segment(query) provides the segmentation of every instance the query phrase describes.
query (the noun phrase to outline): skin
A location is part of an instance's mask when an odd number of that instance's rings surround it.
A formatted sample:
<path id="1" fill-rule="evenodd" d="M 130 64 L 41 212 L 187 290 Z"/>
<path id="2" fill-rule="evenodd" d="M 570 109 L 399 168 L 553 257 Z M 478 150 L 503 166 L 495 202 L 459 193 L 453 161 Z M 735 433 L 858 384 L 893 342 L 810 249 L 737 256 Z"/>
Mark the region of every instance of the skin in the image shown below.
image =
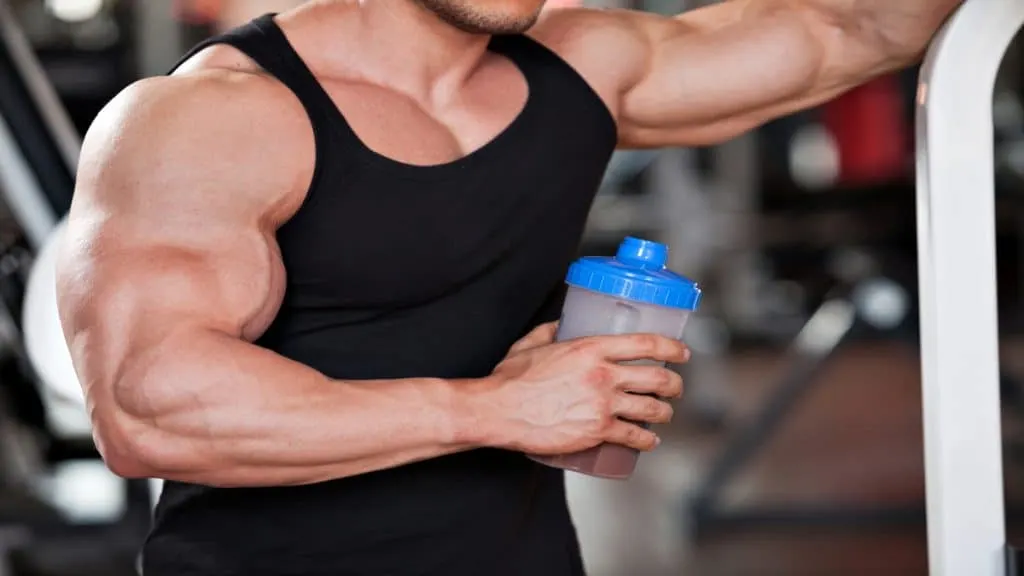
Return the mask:
<path id="1" fill-rule="evenodd" d="M 514 347 L 490 377 L 471 381 L 423 379 L 363 382 L 333 381 L 314 370 L 251 344 L 269 325 L 281 303 L 286 277 L 274 233 L 301 205 L 312 175 L 315 149 L 308 118 L 294 95 L 231 47 L 217 46 L 198 56 L 172 77 L 148 79 L 129 88 L 102 111 L 85 139 L 76 194 L 57 274 L 62 323 L 87 397 L 98 445 L 109 466 L 122 476 L 162 478 L 220 486 L 296 485 L 345 477 L 482 446 L 542 454 L 569 453 L 610 441 L 650 451 L 659 442 L 654 434 L 619 419 L 662 424 L 673 416 L 667 400 L 680 396 L 683 383 L 668 369 L 620 366 L 619 362 L 647 358 L 680 363 L 690 356 L 683 344 L 654 336 L 617 336 L 553 343 L 554 326 L 541 327 Z M 733 0 L 671 18 L 625 11 L 553 9 L 540 18 L 541 0 L 330 0 L 309 3 L 280 17 L 278 22 L 364 142 L 380 154 L 421 166 L 452 161 L 485 144 L 507 126 L 527 101 L 526 82 L 513 64 L 486 50 L 487 33 L 526 31 L 573 65 L 594 88 L 618 123 L 621 148 L 715 144 L 779 116 L 826 101 L 868 79 L 914 63 L 957 0 Z M 238 137 L 257 129 L 273 138 Z M 664 400 L 627 393 L 653 393 Z"/>

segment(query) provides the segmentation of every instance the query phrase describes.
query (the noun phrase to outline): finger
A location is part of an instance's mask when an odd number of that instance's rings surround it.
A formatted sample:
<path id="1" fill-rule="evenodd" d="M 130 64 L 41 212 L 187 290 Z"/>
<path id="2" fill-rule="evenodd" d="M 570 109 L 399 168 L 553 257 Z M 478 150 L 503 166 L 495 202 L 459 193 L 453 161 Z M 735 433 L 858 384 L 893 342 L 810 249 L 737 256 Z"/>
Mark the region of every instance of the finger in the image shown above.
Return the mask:
<path id="1" fill-rule="evenodd" d="M 615 377 L 620 389 L 630 392 L 645 394 L 652 394 L 665 399 L 673 399 L 681 397 L 683 392 L 683 381 L 681 376 L 673 370 L 659 366 L 643 366 L 617 365 L 615 369 Z"/>
<path id="2" fill-rule="evenodd" d="M 557 321 L 538 326 L 525 336 L 514 344 L 509 350 L 509 354 L 513 354 L 525 351 L 534 348 L 552 343 L 556 335 L 559 323 Z"/>
<path id="3" fill-rule="evenodd" d="M 623 419 L 641 423 L 660 424 L 670 422 L 674 414 L 672 406 L 666 402 L 655 397 L 632 394 L 623 392 L 616 395 L 612 408 L 614 414 Z"/>
<path id="4" fill-rule="evenodd" d="M 605 438 L 607 442 L 624 446 L 643 451 L 651 451 L 660 443 L 660 439 L 654 433 L 634 424 L 622 421 L 618 421 L 610 427 Z"/>
<path id="5" fill-rule="evenodd" d="M 689 360 L 690 352 L 687 346 L 678 340 L 654 334 L 632 334 L 628 335 L 597 336 L 586 339 L 585 345 L 596 347 L 599 354 L 608 360 L 615 362 L 646 359 L 670 363 L 682 363 Z"/>

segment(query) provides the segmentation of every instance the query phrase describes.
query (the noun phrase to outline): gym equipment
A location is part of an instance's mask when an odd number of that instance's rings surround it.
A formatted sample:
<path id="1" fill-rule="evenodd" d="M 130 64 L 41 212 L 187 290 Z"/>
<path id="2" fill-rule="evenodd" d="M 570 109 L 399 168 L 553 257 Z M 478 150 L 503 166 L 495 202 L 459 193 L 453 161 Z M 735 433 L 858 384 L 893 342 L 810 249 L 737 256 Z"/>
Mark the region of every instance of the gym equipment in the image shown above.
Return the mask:
<path id="1" fill-rule="evenodd" d="M 998 67 L 1018 31 L 1024 26 L 1024 4 L 1018 0 L 968 0 L 939 33 L 928 53 L 921 73 L 917 106 L 917 167 L 918 237 L 926 483 L 930 569 L 933 576 L 1011 576 L 1021 573 L 1020 555 L 1006 543 L 1001 448 L 994 201 L 994 139 L 992 105 Z"/>
<path id="2" fill-rule="evenodd" d="M 52 261 L 55 256 L 53 233 L 59 218 L 70 206 L 80 142 L 71 122 L 4 0 L 0 0 L 0 143 L 0 191 L 15 220 L 5 224 L 5 228 L 21 229 L 30 250 Z M 58 373 L 68 367 L 60 353 L 38 345 L 40 330 L 53 330 L 53 323 L 57 323 L 55 293 L 41 277 L 33 281 L 29 276 L 49 270 L 49 283 L 53 284 L 52 264 L 27 272 L 32 258 L 25 258 L 21 266 L 28 283 L 13 300 L 25 298 L 32 309 L 25 311 L 23 300 L 7 306 L 15 316 L 11 323 L 20 341 L 25 318 L 34 325 L 30 330 L 35 340 L 26 343 L 28 357 L 36 372 L 45 375 L 45 382 L 64 382 Z M 78 411 L 67 410 L 67 402 L 45 402 L 45 398 L 62 399 L 70 386 L 51 385 L 41 387 L 52 392 L 43 394 L 47 422 L 61 439 L 91 442 L 91 430 L 82 426 Z M 35 283 L 37 290 L 29 290 L 27 285 Z M 58 323 L 56 334 L 61 334 Z M 61 345 L 66 356 L 66 345 Z"/>
<path id="3" fill-rule="evenodd" d="M 877 79 L 853 90 L 822 107 L 823 121 L 838 147 L 840 166 L 839 180 L 844 183 L 864 183 L 883 182 L 900 178 L 909 172 L 909 129 L 903 103 L 903 92 L 898 75 L 889 75 Z"/>
<path id="4" fill-rule="evenodd" d="M 103 468 L 93 447 L 87 413 L 59 326 L 53 273 L 59 229 L 54 235 L 56 223 L 70 205 L 79 144 L 72 125 L 4 1 L 0 0 L 0 196 L 0 368 L 0 404 L 12 391 L 28 389 L 41 407 L 37 431 L 43 442 L 27 442 L 7 431 L 25 428 L 26 405 L 0 410 L 1 448 L 12 454 L 11 445 L 25 452 L 36 465 L 25 467 L 4 466 L 4 481 L 0 488 L 0 574 L 20 573 L 95 576 L 133 573 L 134 559 L 150 522 L 150 493 L 146 482 L 122 482 Z M 32 326 L 23 334 L 25 322 Z M 32 263 L 36 251 L 41 258 Z"/>
<path id="5" fill-rule="evenodd" d="M 59 215 L 64 213 L 70 206 L 80 141 L 67 114 L 33 54 L 5 0 L 0 0 L 0 112 L 0 190 L 32 247 L 39 248 L 50 234 Z"/>
<path id="6" fill-rule="evenodd" d="M 80 440 L 91 439 L 91 424 L 85 408 L 85 402 L 64 337 L 58 314 L 55 279 L 56 260 L 60 241 L 67 222 L 62 220 L 37 254 L 25 291 L 22 320 L 24 348 L 40 382 L 40 390 L 45 409 L 48 426 L 57 435 L 63 438 Z"/>
<path id="7" fill-rule="evenodd" d="M 924 511 L 928 524 L 931 573 L 937 576 L 1017 576 L 1024 555 L 1006 545 L 1003 507 L 995 257 L 993 93 L 999 64 L 1018 30 L 1024 25 L 1024 4 L 1016 0 L 968 0 L 936 37 L 922 68 L 917 97 L 918 238 L 927 498 L 926 510 L 911 505 L 903 509 L 863 510 L 763 510 L 731 515 L 717 510 L 724 482 L 752 455 L 807 388 L 824 359 L 856 328 L 858 322 L 898 302 L 894 285 L 867 276 L 851 294 L 828 299 L 811 320 L 794 346 L 794 368 L 755 419 L 731 440 L 697 492 L 693 507 L 695 525 L 735 522 L 851 523 L 918 520 Z M 867 288 L 877 304 L 864 299 Z"/>
<path id="8" fill-rule="evenodd" d="M 906 339 L 904 328 L 909 320 L 912 304 L 910 292 L 894 280 L 880 273 L 867 256 L 849 253 L 836 256 L 839 260 L 866 259 L 857 274 L 844 278 L 812 315 L 787 351 L 788 368 L 760 408 L 729 437 L 690 498 L 689 519 L 692 535 L 699 539 L 717 530 L 734 526 L 780 525 L 852 525 L 913 522 L 924 519 L 924 507 L 915 504 L 893 508 L 888 506 L 876 509 L 817 505 L 745 506 L 737 509 L 723 508 L 724 494 L 731 480 L 771 439 L 785 419 L 813 387 L 822 382 L 818 377 L 833 355 L 849 340 L 867 333 L 881 333 L 894 340 Z M 858 268 L 846 263 L 843 268 Z"/>

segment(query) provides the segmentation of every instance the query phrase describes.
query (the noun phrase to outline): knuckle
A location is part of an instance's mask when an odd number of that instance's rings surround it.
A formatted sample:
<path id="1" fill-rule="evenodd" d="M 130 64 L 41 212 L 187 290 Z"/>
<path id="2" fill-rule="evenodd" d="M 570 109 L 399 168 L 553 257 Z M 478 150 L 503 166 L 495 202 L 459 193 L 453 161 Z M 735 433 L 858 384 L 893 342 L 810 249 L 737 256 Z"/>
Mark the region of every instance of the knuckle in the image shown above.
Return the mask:
<path id="1" fill-rule="evenodd" d="M 614 408 L 610 399 L 601 395 L 595 397 L 592 403 L 597 417 L 604 423 L 612 422 L 614 420 L 613 416 Z"/>
<path id="2" fill-rule="evenodd" d="M 570 342 L 569 347 L 572 353 L 585 356 L 597 356 L 600 349 L 599 344 L 595 339 L 589 338 L 581 338 Z"/>
<path id="3" fill-rule="evenodd" d="M 645 407 L 645 415 L 651 422 L 662 422 L 667 414 L 667 405 L 662 402 L 650 398 Z"/>
<path id="4" fill-rule="evenodd" d="M 656 446 L 657 440 L 657 436 L 651 431 L 644 429 L 637 429 L 638 438 L 642 444 L 643 450 L 651 450 Z"/>
<path id="5" fill-rule="evenodd" d="M 659 337 L 651 334 L 639 334 L 634 337 L 637 347 L 645 354 L 653 354 L 658 350 L 660 342 Z"/>
<path id="6" fill-rule="evenodd" d="M 586 384 L 595 387 L 606 387 L 612 383 L 614 379 L 611 367 L 602 365 L 598 365 L 590 368 L 586 373 L 584 379 Z"/>
<path id="7" fill-rule="evenodd" d="M 630 445 L 640 450 L 649 450 L 653 448 L 655 443 L 653 434 L 641 428 L 635 427 L 628 428 L 627 440 Z"/>

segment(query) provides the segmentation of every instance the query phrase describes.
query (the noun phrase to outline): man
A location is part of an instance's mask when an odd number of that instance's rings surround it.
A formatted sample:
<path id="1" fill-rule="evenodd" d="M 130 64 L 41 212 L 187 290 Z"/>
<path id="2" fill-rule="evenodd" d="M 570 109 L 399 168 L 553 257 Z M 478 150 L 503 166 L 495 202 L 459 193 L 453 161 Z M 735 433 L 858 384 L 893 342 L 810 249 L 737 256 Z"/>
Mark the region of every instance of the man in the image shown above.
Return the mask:
<path id="1" fill-rule="evenodd" d="M 144 553 L 145 575 L 322 575 L 567 576 L 583 574 L 560 472 L 534 464 L 522 454 L 567 454 L 607 441 L 649 451 L 659 443 L 655 434 L 628 422 L 665 423 L 682 382 L 666 369 L 621 364 L 632 359 L 684 362 L 689 355 L 680 343 L 649 336 L 596 337 L 552 344 L 565 267 L 574 255 L 596 187 L 613 149 L 717 143 L 771 119 L 824 101 L 868 79 L 914 63 L 958 0 L 734 0 L 670 18 L 627 11 L 553 10 L 536 22 L 543 0 L 321 0 L 254 23 L 197 48 L 172 75 L 132 85 L 102 112 L 87 136 L 58 281 L 63 325 L 89 402 L 98 446 L 112 470 L 124 476 L 168 479 Z"/>

